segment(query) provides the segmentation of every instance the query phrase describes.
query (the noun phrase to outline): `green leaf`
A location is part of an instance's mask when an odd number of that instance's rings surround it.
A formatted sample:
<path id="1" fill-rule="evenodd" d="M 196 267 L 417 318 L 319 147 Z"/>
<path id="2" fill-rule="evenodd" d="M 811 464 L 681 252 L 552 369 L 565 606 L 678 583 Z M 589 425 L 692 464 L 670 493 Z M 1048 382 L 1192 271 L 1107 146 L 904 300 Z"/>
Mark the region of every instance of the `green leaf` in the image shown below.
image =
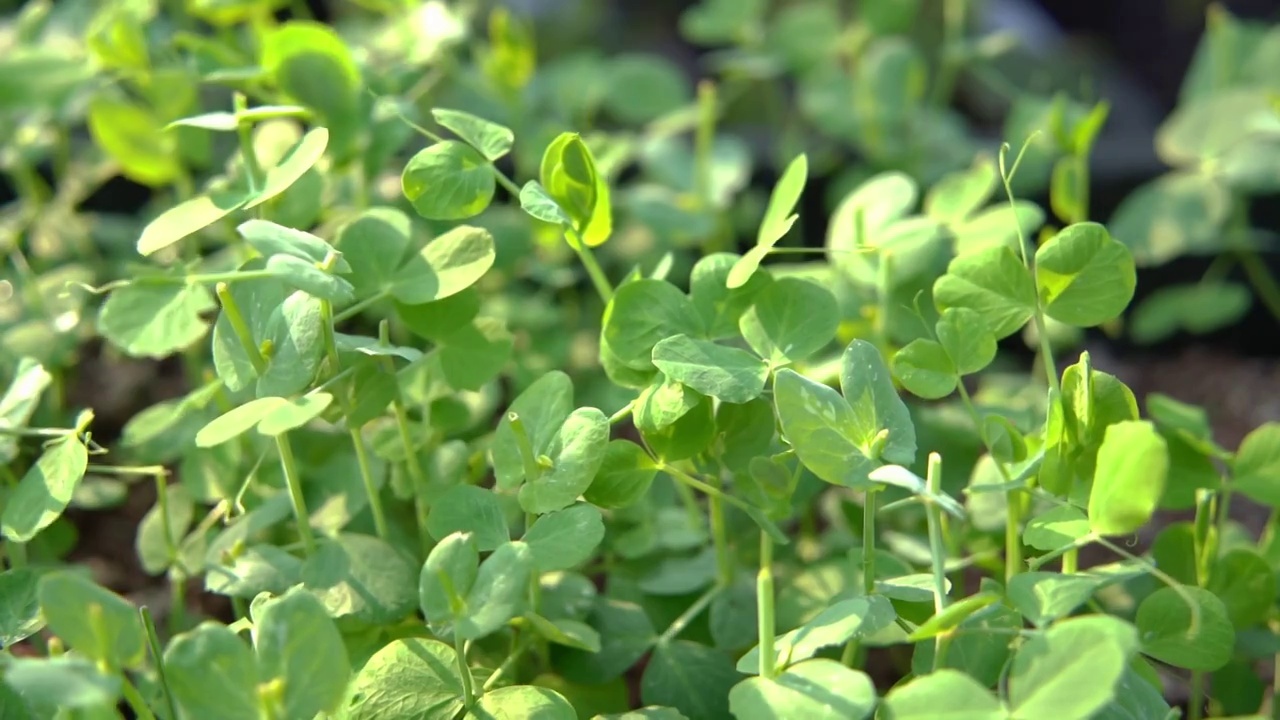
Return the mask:
<path id="1" fill-rule="evenodd" d="M 504 321 L 497 318 L 481 317 L 439 339 L 439 360 L 444 377 L 451 387 L 458 390 L 477 391 L 499 375 L 512 356 L 515 340 Z"/>
<path id="2" fill-rule="evenodd" d="M 876 690 L 870 678 L 863 672 L 849 668 L 833 659 L 815 659 L 801 663 L 772 679 L 757 677 L 750 678 L 734 686 L 729 695 L 730 711 L 738 718 L 754 720 L 783 719 L 801 717 L 819 720 L 861 720 L 869 715 L 877 703 Z"/>
<path id="3" fill-rule="evenodd" d="M 352 684 L 349 715 L 352 720 L 453 720 L 463 708 L 463 685 L 454 648 L 437 640 L 422 638 L 407 638 L 393 640 L 372 656 L 361 669 Z"/>
<path id="4" fill-rule="evenodd" d="M 476 640 L 489 635 L 503 627 L 510 620 L 522 614 L 527 598 L 530 578 L 534 570 L 533 554 L 528 545 L 517 541 L 503 544 L 481 563 L 474 582 L 465 599 L 467 611 L 466 616 L 457 620 L 454 631 L 461 637 L 468 640 Z"/>
<path id="5" fill-rule="evenodd" d="M 495 257 L 493 236 L 487 230 L 467 225 L 459 225 L 432 240 L 397 271 L 389 291 L 395 299 L 407 304 L 422 304 L 446 298 L 460 292 L 473 285 L 492 268 Z"/>
<path id="6" fill-rule="evenodd" d="M 476 216 L 485 210 L 492 201 L 497 186 L 494 170 L 486 159 L 477 150 L 462 142 L 446 140 L 425 148 L 413 156 L 405 166 L 402 175 L 402 191 L 419 215 L 430 220 L 460 220 Z"/>
<path id="7" fill-rule="evenodd" d="M 528 479 L 517 495 L 520 505 L 527 513 L 542 514 L 568 507 L 587 490 L 603 462 L 610 432 L 608 418 L 596 408 L 580 408 L 570 413 L 543 453 L 552 463 L 538 478 Z"/>
<path id="8" fill-rule="evenodd" d="M 39 604 L 50 631 L 78 653 L 108 667 L 122 668 L 135 667 L 144 661 L 145 639 L 137 608 L 125 599 L 97 585 L 76 571 L 64 570 L 46 574 L 40 579 L 37 589 Z"/>
<path id="9" fill-rule="evenodd" d="M 333 401 L 333 396 L 327 393 L 315 392 L 299 398 L 287 400 L 274 406 L 257 424 L 258 433 L 268 437 L 275 437 L 305 425 L 321 415 Z"/>
<path id="10" fill-rule="evenodd" d="M 667 376 L 707 396 L 714 397 L 724 402 L 738 404 L 752 400 L 762 393 L 768 373 L 768 365 L 746 351 L 692 338 L 682 334 L 666 338 L 655 345 L 652 351 L 652 363 Z"/>
<path id="11" fill-rule="evenodd" d="M 643 433 L 657 433 L 678 421 L 699 404 L 706 396 L 665 375 L 659 375 L 652 384 L 644 389 L 634 403 L 633 420 L 636 428 Z"/>
<path id="12" fill-rule="evenodd" d="M 1067 575 L 1045 572 L 1022 572 L 1010 579 L 1008 586 L 1008 595 L 1015 608 L 1035 626 L 1043 627 L 1070 614 L 1090 599 L 1095 591 L 1103 584 L 1100 578 L 1080 575 Z"/>
<path id="13" fill-rule="evenodd" d="M 659 643 L 651 656 L 641 680 L 641 698 L 645 704 L 672 706 L 692 720 L 718 720 L 729 716 L 729 693 L 742 677 L 734 669 L 732 659 L 725 653 L 684 639 Z"/>
<path id="14" fill-rule="evenodd" d="M 1002 720 L 1009 716 L 999 700 L 985 687 L 966 674 L 952 669 L 941 669 L 927 675 L 915 678 L 905 684 L 896 686 L 884 698 L 883 707 L 886 720 Z"/>
<path id="15" fill-rule="evenodd" d="M 266 604 L 255 616 L 257 654 L 262 679 L 277 679 L 283 682 L 283 712 L 286 717 L 313 717 L 320 712 L 333 713 L 344 700 L 351 673 L 351 667 L 341 635 L 318 598 L 305 590 L 298 588 Z"/>
<path id="16" fill-rule="evenodd" d="M 130 356 L 160 359 L 187 348 L 202 338 L 208 329 L 208 324 L 200 315 L 216 306 L 209 292 L 201 285 L 155 285 L 131 284 L 111 292 L 101 309 L 98 320 L 98 332 Z"/>
<path id="17" fill-rule="evenodd" d="M 113 707 L 119 699 L 122 687 L 120 676 L 106 673 L 86 658 L 71 655 L 42 658 L 15 658 L 6 663 L 4 681 L 6 686 L 16 692 L 25 703 L 46 708 L 50 714 L 38 716 L 25 714 L 7 707 L 2 708 L 20 718 L 35 717 L 55 717 L 54 713 L 84 711 L 84 716 L 93 717 L 88 711 Z"/>
<path id="18" fill-rule="evenodd" d="M 593 154 L 577 133 L 561 133 L 547 148 L 541 161 L 539 181 L 546 192 L 571 220 L 570 224 L 587 246 L 598 246 L 607 240 L 612 230 L 612 215 L 609 189 L 603 173 L 598 172 Z M 576 244 L 580 237 L 568 236 L 570 244 Z"/>
<path id="19" fill-rule="evenodd" d="M 938 310 L 944 312 L 949 308 L 965 308 L 975 311 L 987 321 L 987 325 L 998 341 L 1018 331 L 1034 314 L 1036 303 L 1036 287 L 1026 269 L 1012 250 L 1004 245 L 961 255 L 950 263 L 947 273 L 936 281 L 933 288 L 934 300 Z"/>
<path id="20" fill-rule="evenodd" d="M 259 64 L 280 90 L 289 98 L 317 112 L 333 134 L 333 144 L 340 155 L 345 154 L 353 143 L 362 121 L 360 106 L 361 73 L 350 51 L 341 38 L 331 27 L 312 21 L 290 20 L 264 36 Z"/>
<path id="21" fill-rule="evenodd" d="M 1215 252 L 1222 244 L 1220 230 L 1231 213 L 1231 191 L 1222 180 L 1205 173 L 1190 171 L 1176 171 L 1161 176 L 1129 193 L 1111 216 L 1109 228 L 1113 236 L 1129 248 L 1137 265 L 1145 267 L 1158 266 L 1183 255 Z"/>
<path id="22" fill-rule="evenodd" d="M 147 107 L 100 95 L 89 104 L 87 118 L 89 131 L 97 145 L 119 164 L 123 175 L 134 182 L 153 187 L 163 186 L 171 183 L 184 172 L 179 157 L 175 135 L 163 132 L 163 124 Z"/>
<path id="23" fill-rule="evenodd" d="M 541 636 L 552 642 L 562 646 L 580 649 L 589 652 L 598 652 L 601 648 L 601 640 L 599 634 L 593 628 L 579 621 L 567 619 L 550 620 L 534 613 L 526 613 L 525 618 Z"/>
<path id="24" fill-rule="evenodd" d="M 41 396 L 52 382 L 53 377 L 38 361 L 29 357 L 22 357 L 12 371 L 11 381 L 0 399 L 0 428 L 22 427 L 28 422 L 38 406 Z M 16 457 L 18 449 L 18 438 L 0 434 L 0 464 L 8 464 Z"/>
<path id="25" fill-rule="evenodd" d="M 1240 631 L 1260 623 L 1266 618 L 1277 597 L 1277 580 L 1275 572 L 1263 557 L 1252 549 L 1235 547 L 1217 558 L 1210 572 L 1207 588 L 1222 600 L 1232 624 Z"/>
<path id="26" fill-rule="evenodd" d="M 521 208 L 530 216 L 540 221 L 566 227 L 571 227 L 573 222 L 567 213 L 539 182 L 535 180 L 529 180 L 521 189 L 519 197 Z"/>
<path id="27" fill-rule="evenodd" d="M 774 403 L 782 432 L 803 464 L 819 478 L 832 484 L 855 488 L 868 488 L 867 474 L 875 467 L 855 440 L 861 436 L 858 419 L 849 404 L 833 389 L 809 379 L 789 369 L 783 369 L 776 374 L 774 384 Z"/>
<path id="28" fill-rule="evenodd" d="M 995 337 L 987 330 L 985 320 L 976 312 L 966 308 L 950 308 L 942 312 L 936 326 L 938 341 L 943 348 L 960 375 L 969 375 L 980 371 L 989 365 L 996 357 L 997 345 Z"/>
<path id="29" fill-rule="evenodd" d="M 158 502 L 144 516 L 139 524 L 135 544 L 136 551 L 144 571 L 152 575 L 159 575 L 172 565 L 181 562 L 181 558 L 171 556 L 170 545 L 177 551 L 194 517 L 195 506 L 189 490 L 184 485 L 170 485 L 166 493 L 168 502 L 162 504 Z M 166 527 L 170 535 L 166 538 Z"/>
<path id="30" fill-rule="evenodd" d="M 475 583 L 479 566 L 479 555 L 473 535 L 461 533 L 455 533 L 442 539 L 430 552 L 419 574 L 419 603 L 425 617 L 430 623 L 441 623 L 451 619 L 455 620 L 455 605 L 460 603 Z"/>
<path id="31" fill-rule="evenodd" d="M 166 210 L 148 223 L 142 232 L 137 243 L 137 250 L 141 255 L 149 256 L 215 223 L 244 205 L 248 199 L 246 195 L 229 192 L 223 192 L 199 196 L 182 202 Z"/>
<path id="32" fill-rule="evenodd" d="M 775 185 L 758 230 L 756 245 L 735 263 L 726 280 L 726 286 L 731 289 L 744 286 L 758 268 L 765 255 L 791 228 L 798 216 L 792 214 L 806 184 L 808 172 L 807 155 L 801 154 L 791 161 Z"/>
<path id="33" fill-rule="evenodd" d="M 207 620 L 193 630 L 174 637 L 165 650 L 164 663 L 166 681 L 174 700 L 186 716 L 206 718 L 213 720 L 235 720 L 239 718 L 257 717 L 259 707 L 257 662 L 250 647 L 236 633 L 224 626 Z"/>
<path id="34" fill-rule="evenodd" d="M 532 554 L 535 567 L 540 572 L 571 569 L 590 558 L 604 537 L 605 530 L 600 511 L 588 504 L 578 503 L 567 508 L 540 516 L 526 532 L 522 540 L 527 543 Z"/>
<path id="35" fill-rule="evenodd" d="M 472 323 L 480 311 L 481 301 L 477 289 L 473 286 L 446 298 L 423 304 L 406 304 L 396 301 L 395 306 L 396 314 L 404 323 L 411 332 L 423 338 L 437 343 Z"/>
<path id="36" fill-rule="evenodd" d="M 1101 535 L 1125 535 L 1135 532 L 1146 524 L 1154 512 L 1163 493 L 1169 463 L 1167 443 L 1150 421 L 1123 421 L 1108 426 L 1097 456 L 1097 469 L 1090 494 L 1088 511 L 1091 529 Z"/>
<path id="37" fill-rule="evenodd" d="M 837 207 L 828 226 L 826 246 L 833 254 L 832 262 L 858 284 L 875 285 L 878 281 L 884 249 L 896 243 L 889 228 L 905 217 L 914 206 L 918 196 L 917 185 L 911 177 L 899 171 L 889 171 L 873 176 L 845 196 Z"/>
<path id="38" fill-rule="evenodd" d="M 336 252 L 335 248 L 320 238 L 310 233 L 282 226 L 266 220 L 255 219 L 244 222 L 236 228 L 246 242 L 265 257 L 270 258 L 275 255 L 284 255 L 302 260 L 314 264 L 324 263 L 330 254 Z M 341 253 L 337 253 L 333 270 L 344 273 L 351 271 L 351 267 Z"/>
<path id="39" fill-rule="evenodd" d="M 1149 595 L 1138 607 L 1135 623 L 1141 636 L 1143 653 L 1162 662 L 1178 667 L 1200 671 L 1214 671 L 1226 665 L 1232 657 L 1235 644 L 1235 633 L 1223 602 L 1210 591 L 1193 586 L 1164 587 Z"/>
<path id="40" fill-rule="evenodd" d="M 1232 468 L 1235 488 L 1247 496 L 1261 503 L 1274 507 L 1280 506 L 1280 484 L 1274 480 L 1280 476 L 1280 423 L 1270 422 L 1262 425 L 1250 432 L 1241 443 L 1236 453 Z"/>
<path id="41" fill-rule="evenodd" d="M 959 599 L 931 617 L 913 631 L 907 636 L 911 641 L 918 642 L 951 633 L 972 616 L 1001 599 L 998 593 L 987 591 Z"/>
<path id="42" fill-rule="evenodd" d="M 563 696 L 551 689 L 529 685 L 516 685 L 496 689 L 485 693 L 463 719 L 466 720 L 577 720 L 577 714 L 571 704 Z"/>
<path id="43" fill-rule="evenodd" d="M 594 505 L 606 509 L 620 509 L 630 506 L 646 495 L 657 473 L 656 465 L 642 447 L 629 440 L 618 439 L 610 441 L 606 447 L 603 461 L 595 478 L 584 494 L 585 499 Z"/>
<path id="44" fill-rule="evenodd" d="M 546 455 L 551 444 L 558 436 L 565 421 L 573 410 L 573 382 L 566 373 L 554 369 L 530 384 L 512 403 L 495 432 L 491 450 L 493 464 L 498 486 L 504 489 L 515 488 L 527 479 L 519 443 L 511 422 L 511 415 L 517 416 L 526 431 L 534 456 Z"/>
<path id="45" fill-rule="evenodd" d="M 1028 545 L 1042 551 L 1054 551 L 1073 544 L 1078 540 L 1087 536 L 1091 532 L 1089 520 L 1080 509 L 1070 505 L 1062 505 L 1040 514 L 1029 521 L 1025 530 L 1023 540 Z"/>
<path id="46" fill-rule="evenodd" d="M 689 79 L 681 67 L 661 55 L 642 53 L 626 53 L 611 58 L 608 68 L 606 89 L 602 102 L 607 111 L 618 120 L 629 125 L 644 124 L 681 108 L 693 100 Z"/>
<path id="47" fill-rule="evenodd" d="M 1060 622 L 1025 643 L 1015 656 L 1010 673 L 1008 698 L 1013 718 L 1088 717 L 1115 698 L 1116 687 L 1138 647 L 1138 633 L 1128 624 L 1115 618 L 1094 615 Z"/>
<path id="48" fill-rule="evenodd" d="M 996 189 L 997 172 L 994 164 L 988 160 L 977 163 L 973 167 L 946 175 L 928 191 L 924 203 L 924 209 L 926 214 L 940 221 L 950 223 L 964 220 L 988 202 Z"/>
<path id="49" fill-rule="evenodd" d="M 653 366 L 651 357 L 654 346 L 664 339 L 681 334 L 696 337 L 703 335 L 702 321 L 690 298 L 669 282 L 647 278 L 627 283 L 618 288 L 605 313 L 603 320 L 602 337 L 609 347 L 626 366 L 638 370 L 651 370 Z"/>
<path id="50" fill-rule="evenodd" d="M 775 645 L 777 667 L 781 668 L 812 658 L 825 648 L 843 644 L 852 639 L 871 636 L 892 625 L 897 615 L 888 598 L 877 596 L 846 599 L 832 604 L 803 625 L 779 637 Z M 760 661 L 758 644 L 737 661 L 737 671 L 753 675 L 758 672 Z"/>
<path id="51" fill-rule="evenodd" d="M 219 445 L 235 438 L 252 428 L 272 412 L 288 403 L 285 398 L 275 397 L 266 397 L 252 400 L 229 411 L 211 421 L 198 432 L 195 439 L 197 447 L 207 448 Z"/>
<path id="52" fill-rule="evenodd" d="M 514 141 L 514 134 L 509 128 L 462 111 L 434 107 L 431 112 L 433 118 L 440 125 L 450 130 L 478 151 L 489 161 L 494 161 L 506 155 L 510 150 Z"/>
<path id="53" fill-rule="evenodd" d="M 1128 323 L 1131 337 L 1138 343 L 1151 344 L 1165 340 L 1181 331 L 1196 334 L 1207 334 L 1231 325 L 1241 320 L 1253 305 L 1254 299 L 1252 290 L 1244 284 L 1223 282 L 1207 279 L 1194 283 L 1162 287 L 1155 290 L 1138 304 Z"/>
<path id="54" fill-rule="evenodd" d="M 493 492 L 473 485 L 455 485 L 434 500 L 427 521 L 426 530 L 438 541 L 456 532 L 472 534 L 478 550 L 482 552 L 490 552 L 510 540 L 510 535 L 501 503 Z"/>
<path id="55" fill-rule="evenodd" d="M 704 256 L 697 261 L 692 270 L 689 283 L 691 300 L 706 329 L 708 339 L 717 340 L 738 336 L 742 315 L 757 301 L 761 292 L 771 284 L 771 278 L 767 272 L 758 272 L 744 285 L 731 289 L 727 287 L 727 278 L 739 256 L 731 253 L 719 252 Z"/>
<path id="56" fill-rule="evenodd" d="M 340 228 L 335 243 L 350 267 L 349 279 L 357 295 L 367 297 L 389 290 L 394 286 L 395 275 L 407 257 L 412 241 L 412 226 L 410 218 L 398 209 L 390 207 L 373 207 L 365 210 Z"/>
<path id="57" fill-rule="evenodd" d="M 353 288 L 346 280 L 326 272 L 307 261 L 288 255 L 275 255 L 267 259 L 264 270 L 273 273 L 280 278 L 291 288 L 301 290 L 316 298 L 330 301 L 336 304 L 343 305 L 351 301 L 354 296 Z"/>
<path id="58" fill-rule="evenodd" d="M 1096 223 L 1086 222 L 1069 225 L 1037 250 L 1035 260 L 1036 285 L 1048 316 L 1063 323 L 1079 327 L 1092 327 L 1118 317 L 1133 298 L 1136 282 L 1136 272 L 1133 259 L 1126 247 L 1108 234 L 1105 227 Z"/>
<path id="59" fill-rule="evenodd" d="M 41 614 L 37 593 L 37 586 L 41 574 L 30 568 L 15 568 L 0 573 L 0 646 L 7 648 L 39 632 L 45 625 L 45 620 Z"/>
<path id="60" fill-rule="evenodd" d="M 921 338 L 912 341 L 894 354 L 891 364 L 893 374 L 909 392 L 921 398 L 930 400 L 943 398 L 955 391 L 958 375 L 953 362 L 942 345 L 935 341 Z"/>
<path id="61" fill-rule="evenodd" d="M 813 282 L 798 278 L 782 278 L 766 286 L 755 298 L 755 302 L 741 317 L 739 325 L 743 336 L 755 352 L 776 366 L 802 361 L 827 346 L 835 336 L 839 317 L 839 310 L 834 296 L 828 290 Z"/>
<path id="62" fill-rule="evenodd" d="M 309 131 L 289 150 L 278 164 L 266 170 L 262 189 L 243 208 L 251 209 L 280 195 L 302 179 L 323 156 L 328 146 L 330 134 L 328 128 L 318 127 Z M 345 265 L 341 268 L 345 271 Z"/>
<path id="63" fill-rule="evenodd" d="M 590 616 L 586 619 L 589 625 L 600 632 L 601 648 L 597 654 L 578 650 L 565 650 L 558 655 L 558 669 L 570 681 L 586 684 L 601 684 L 620 677 L 650 650 L 657 638 L 652 622 L 641 606 L 612 598 L 598 598 Z"/>
<path id="64" fill-rule="evenodd" d="M 322 602 L 329 616 L 336 619 L 351 618 L 369 625 L 387 625 L 401 620 L 411 612 L 417 599 L 415 564 L 408 555 L 379 538 L 351 533 L 345 533 L 321 543 L 316 553 L 309 558 L 302 567 L 301 578 L 304 587 Z"/>
<path id="65" fill-rule="evenodd" d="M 302 291 L 297 291 L 285 298 L 283 304 L 273 311 L 266 324 L 264 339 L 272 343 L 272 351 L 267 359 L 266 370 L 257 378 L 256 394 L 259 398 L 269 396 L 286 397 L 307 389 L 311 384 L 323 358 L 324 348 L 324 337 L 322 317 L 322 301 Z"/>
<path id="66" fill-rule="evenodd" d="M 863 340 L 855 340 L 845 349 L 841 362 L 841 386 L 844 397 L 853 410 L 857 429 L 852 438 L 861 444 L 866 455 L 873 460 L 882 460 L 903 465 L 910 465 L 914 462 L 917 448 L 914 428 L 908 409 L 897 393 L 880 351 L 872 344 Z M 876 458 L 874 453 L 877 437 L 886 430 L 888 434 Z"/>
<path id="67" fill-rule="evenodd" d="M 63 514 L 87 468 L 88 452 L 85 446 L 75 434 L 69 434 L 48 446 L 36 463 L 31 466 L 5 501 L 3 512 L 0 516 L 0 528 L 7 539 L 17 542 L 28 542 Z"/>
<path id="68" fill-rule="evenodd" d="M 246 599 L 251 599 L 263 592 L 280 595 L 301 582 L 302 561 L 274 545 L 254 545 L 246 548 L 233 559 L 229 565 L 209 565 L 205 575 L 205 587 L 209 592 Z"/>

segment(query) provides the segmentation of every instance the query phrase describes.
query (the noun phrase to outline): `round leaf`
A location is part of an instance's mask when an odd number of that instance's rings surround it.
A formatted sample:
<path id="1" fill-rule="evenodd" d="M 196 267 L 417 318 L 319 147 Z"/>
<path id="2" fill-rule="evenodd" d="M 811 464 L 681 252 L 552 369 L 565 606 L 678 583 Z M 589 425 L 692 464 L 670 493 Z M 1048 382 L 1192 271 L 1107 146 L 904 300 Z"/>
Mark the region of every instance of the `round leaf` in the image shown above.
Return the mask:
<path id="1" fill-rule="evenodd" d="M 1026 269 L 1012 250 L 1003 245 L 976 252 L 962 254 L 950 263 L 947 273 L 935 282 L 933 290 L 935 304 L 941 312 L 953 307 L 973 310 L 986 320 L 988 326 L 998 341 L 1016 332 L 1034 315 L 1036 303 L 1036 288 Z"/>
<path id="2" fill-rule="evenodd" d="M 465 716 L 464 720 L 577 720 L 578 716 L 572 705 L 560 694 L 548 688 L 526 685 L 515 685 L 496 689 L 485 693 L 479 700 L 474 708 Z"/>
<path id="3" fill-rule="evenodd" d="M 836 335 L 839 313 L 835 297 L 828 290 L 813 282 L 798 278 L 782 278 L 769 284 L 756 296 L 754 304 L 741 317 L 739 324 L 743 336 L 755 352 L 775 366 L 801 361 L 825 347 Z"/>
<path id="4" fill-rule="evenodd" d="M 447 140 L 428 147 L 414 155 L 405 166 L 402 176 L 402 191 L 418 214 L 429 220 L 459 220 L 476 216 L 486 209 L 492 201 L 496 187 L 495 171 L 478 151 L 462 142 Z"/>
<path id="5" fill-rule="evenodd" d="M 1136 270 L 1132 256 L 1124 245 L 1110 237 L 1103 225 L 1085 222 L 1068 226 L 1038 249 L 1035 259 L 1036 283 L 1048 316 L 1063 323 L 1079 327 L 1093 327 L 1119 316 L 1132 299 L 1136 285 Z"/>
<path id="6" fill-rule="evenodd" d="M 1146 524 L 1157 507 L 1164 488 L 1169 462 L 1167 443 L 1150 421 L 1134 421 L 1130 420 L 1109 425 L 1097 454 L 1096 470 L 1090 494 L 1088 511 L 1091 529 L 1102 535 L 1125 535 L 1135 532 Z"/>
<path id="7" fill-rule="evenodd" d="M 396 639 L 381 649 L 369 659 L 354 680 L 351 691 L 350 717 L 354 720 L 451 720 L 463 709 L 463 685 L 454 648 L 439 641 L 425 638 Z"/>
<path id="8" fill-rule="evenodd" d="M 408 556 L 379 538 L 354 534 L 344 534 L 321 544 L 316 554 L 307 560 L 302 569 L 301 578 L 304 587 L 322 601 L 329 616 L 335 618 L 353 618 L 369 625 L 390 624 L 402 619 L 411 612 L 417 599 L 417 575 L 414 564 Z"/>
<path id="9" fill-rule="evenodd" d="M 1139 605 L 1135 620 L 1142 642 L 1143 653 L 1170 665 L 1198 671 L 1214 671 L 1226 665 L 1233 655 L 1235 644 L 1235 633 L 1223 602 L 1210 591 L 1192 586 L 1183 586 L 1178 588 L 1165 587 L 1151 594 Z"/>
<path id="10" fill-rule="evenodd" d="M 502 506 L 497 497 L 492 491 L 471 485 L 455 485 L 434 500 L 427 521 L 427 531 L 438 541 L 455 532 L 472 533 L 478 551 L 488 552 L 511 540 Z"/>

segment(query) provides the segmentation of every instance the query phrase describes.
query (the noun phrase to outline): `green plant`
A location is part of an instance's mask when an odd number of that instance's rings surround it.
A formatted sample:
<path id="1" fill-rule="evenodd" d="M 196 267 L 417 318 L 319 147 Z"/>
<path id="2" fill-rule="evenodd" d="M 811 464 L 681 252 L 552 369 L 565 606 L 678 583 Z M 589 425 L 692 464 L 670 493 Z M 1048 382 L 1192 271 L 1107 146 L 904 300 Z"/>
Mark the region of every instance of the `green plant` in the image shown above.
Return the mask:
<path id="1" fill-rule="evenodd" d="M 0 62 L 4 119 L 24 126 L 65 111 L 48 144 L 8 147 L 6 170 L 19 179 L 52 154 L 56 190 L 24 185 L 8 250 L 15 307 L 3 326 L 8 388 L 0 403 L 0 458 L 8 476 L 0 526 L 8 569 L 0 574 L 0 707 L 15 717 L 105 717 L 174 718 L 724 718 L 859 717 L 1092 718 L 1173 716 L 1157 666 L 1186 683 L 1189 717 L 1258 714 L 1265 693 L 1254 663 L 1277 660 L 1275 517 L 1259 539 L 1228 518 L 1233 497 L 1275 507 L 1280 425 L 1258 427 L 1234 452 L 1216 444 L 1203 411 L 1157 394 L 1144 401 L 1082 352 L 1064 369 L 1060 359 L 1085 329 L 1116 322 L 1134 297 L 1137 270 L 1130 248 L 1088 217 L 1087 157 L 1107 106 L 1086 113 L 1059 101 L 1040 140 L 938 173 L 936 184 L 878 167 L 840 197 L 822 248 L 788 244 L 810 176 L 809 154 L 793 153 L 757 212 L 744 188 L 752 159 L 720 124 L 720 86 L 707 82 L 668 105 L 610 95 L 606 111 L 641 130 L 546 131 L 594 109 L 559 101 L 582 80 L 538 68 L 530 29 L 501 10 L 488 14 L 484 39 L 442 34 L 430 48 L 411 42 L 420 11 L 465 27 L 466 14 L 369 2 L 361 45 L 311 21 L 276 22 L 262 3 L 189 3 L 190 16 L 132 2 L 103 6 L 88 36 L 98 64 L 91 73 L 31 47 Z M 75 530 L 64 511 L 118 505 L 138 478 L 154 481 L 156 502 L 138 527 L 136 550 L 147 573 L 167 576 L 172 602 L 162 621 L 63 562 Z M 96 413 L 76 409 L 66 389 L 92 336 L 121 358 L 180 358 L 185 393 L 129 413 L 109 451 L 94 439 Z M 94 242 L 77 243 L 81 181 L 121 173 L 158 191 L 144 218 L 91 218 Z M 86 99 L 94 149 L 58 156 L 79 108 L 23 85 L 33 78 Z M 1037 204 L 1015 197 L 1019 172 L 1047 156 L 1055 229 Z M 159 17 L 220 28 L 208 36 L 180 29 L 154 52 L 140 28 Z M 1194 521 L 1167 524 L 1141 555 L 1126 543 L 1161 510 L 1193 510 Z M 998 353 L 998 343 L 1017 334 L 1038 353 L 1031 375 Z M 226 86 L 218 110 L 165 88 L 195 81 Z M 229 614 L 208 618 L 185 600 L 190 589 L 228 600 Z M 737 5 L 704 2 L 685 24 L 709 23 Z M 18 24 L 33 39 L 44 21 L 36 4 Z M 654 75 L 632 59 L 610 72 Z"/>

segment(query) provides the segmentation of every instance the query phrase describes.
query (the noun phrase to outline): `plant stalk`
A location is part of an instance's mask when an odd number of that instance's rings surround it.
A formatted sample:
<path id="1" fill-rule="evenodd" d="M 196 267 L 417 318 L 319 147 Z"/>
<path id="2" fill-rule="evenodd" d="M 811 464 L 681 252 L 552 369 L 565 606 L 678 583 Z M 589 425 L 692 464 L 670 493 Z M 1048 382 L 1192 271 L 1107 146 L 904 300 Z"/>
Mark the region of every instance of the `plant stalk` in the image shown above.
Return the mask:
<path id="1" fill-rule="evenodd" d="M 151 652 L 156 664 L 157 675 L 168 710 L 170 719 L 176 720 L 179 716 L 176 705 L 169 687 L 164 666 L 162 645 L 159 640 L 154 621 L 149 607 L 141 606 L 139 612 L 147 637 Z"/>
<path id="2" fill-rule="evenodd" d="M 760 564 L 757 579 L 759 662 L 759 675 L 767 680 L 776 677 L 777 668 L 775 642 L 775 608 L 774 583 L 772 571 L 773 553 L 773 542 L 767 533 L 760 531 Z"/>
<path id="3" fill-rule="evenodd" d="M 282 433 L 276 436 L 276 444 L 292 505 L 304 553 L 308 557 L 314 555 L 316 548 L 316 542 L 310 524 L 309 513 L 305 503 L 300 477 L 291 445 L 287 433 Z"/>
<path id="4" fill-rule="evenodd" d="M 735 564 L 729 544 L 723 501 L 715 497 L 709 497 L 708 502 L 708 511 L 717 564 L 717 583 L 722 586 L 727 587 L 733 582 L 735 571 Z"/>
<path id="5" fill-rule="evenodd" d="M 862 543 L 862 562 L 863 584 L 864 593 L 869 596 L 875 593 L 875 521 L 877 489 L 869 489 L 865 494 L 863 512 Z"/>
<path id="6" fill-rule="evenodd" d="M 466 651 L 465 642 L 455 630 L 454 635 L 454 645 L 458 670 L 462 685 L 463 692 L 464 708 L 470 710 L 475 700 L 472 676 L 466 658 Z"/>

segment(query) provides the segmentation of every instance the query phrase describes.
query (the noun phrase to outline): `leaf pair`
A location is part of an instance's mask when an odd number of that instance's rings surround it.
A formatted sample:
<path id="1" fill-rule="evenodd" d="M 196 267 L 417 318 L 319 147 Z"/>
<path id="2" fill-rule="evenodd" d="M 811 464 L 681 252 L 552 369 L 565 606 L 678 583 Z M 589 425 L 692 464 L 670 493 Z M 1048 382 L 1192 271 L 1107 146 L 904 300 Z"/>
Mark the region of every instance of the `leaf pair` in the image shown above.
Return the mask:
<path id="1" fill-rule="evenodd" d="M 561 133 L 546 149 L 541 161 L 539 181 L 530 181 L 521 189 L 520 202 L 525 212 L 536 219 L 567 228 L 569 244 L 576 246 L 579 241 L 592 248 L 604 243 L 612 233 L 612 211 L 609 188 L 605 177 L 598 169 L 593 154 L 577 133 Z"/>
<path id="2" fill-rule="evenodd" d="M 503 543 L 481 562 L 474 536 L 468 533 L 455 533 L 448 536 L 433 548 L 421 570 L 419 585 L 420 606 L 429 623 L 450 625 L 454 634 L 466 640 L 476 640 L 492 634 L 523 613 L 527 609 L 529 581 L 535 570 L 534 554 L 529 545 L 519 541 Z"/>

